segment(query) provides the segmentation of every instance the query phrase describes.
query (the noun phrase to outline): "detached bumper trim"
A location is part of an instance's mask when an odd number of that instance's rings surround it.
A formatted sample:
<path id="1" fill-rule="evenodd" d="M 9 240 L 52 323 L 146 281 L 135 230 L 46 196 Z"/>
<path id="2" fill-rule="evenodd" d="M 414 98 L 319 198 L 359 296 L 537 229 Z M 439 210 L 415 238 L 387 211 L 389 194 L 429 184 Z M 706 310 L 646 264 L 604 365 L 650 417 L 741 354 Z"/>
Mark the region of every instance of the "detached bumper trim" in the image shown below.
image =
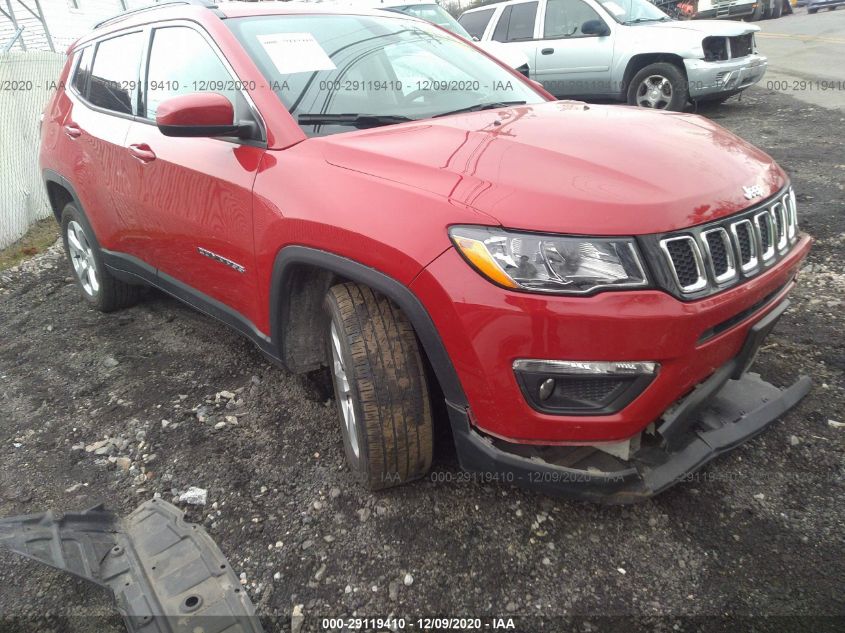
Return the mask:
<path id="1" fill-rule="evenodd" d="M 684 436 L 677 449 L 669 449 L 656 443 L 640 448 L 623 467 L 613 470 L 601 470 L 590 464 L 588 460 L 581 460 L 577 468 L 558 465 L 537 456 L 528 457 L 503 449 L 490 438 L 472 430 L 466 409 L 447 403 L 458 457 L 462 468 L 472 472 L 497 474 L 497 479 L 554 496 L 566 496 L 604 503 L 632 503 L 658 494 L 696 471 L 715 458 L 755 436 L 797 404 L 811 390 L 811 380 L 805 375 L 785 390 L 775 387 L 755 374 L 745 373 L 737 379 L 728 379 L 696 415 L 695 424 Z M 688 398 L 697 397 L 694 391 Z"/>
<path id="2" fill-rule="evenodd" d="M 776 397 L 732 423 L 724 423 L 724 419 L 719 416 L 720 407 L 714 406 L 704 412 L 704 419 L 716 417 L 717 426 L 710 430 L 697 432 L 693 440 L 664 463 L 651 469 L 643 468 L 643 482 L 649 496 L 661 492 L 687 475 L 696 471 L 716 457 L 735 448 L 758 434 L 797 404 L 810 390 L 812 382 L 808 376 L 802 376 L 790 387 L 781 391 L 753 374 L 747 374 L 743 379 L 729 381 L 719 394 L 718 399 L 735 404 L 743 396 L 748 397 L 749 393 L 743 393 L 747 387 L 756 391 L 765 386 L 780 392 Z M 751 385 L 752 380 L 761 385 Z"/>
<path id="3" fill-rule="evenodd" d="M 202 527 L 185 521 L 183 512 L 165 501 L 153 499 L 139 506 L 126 518 L 117 517 L 100 504 L 86 511 L 58 514 L 51 512 L 0 519 L 0 547 L 105 587 L 113 591 L 117 608 L 129 633 L 223 632 L 263 633 L 264 629 L 246 592 L 241 590 L 240 581 L 216 544 Z"/>

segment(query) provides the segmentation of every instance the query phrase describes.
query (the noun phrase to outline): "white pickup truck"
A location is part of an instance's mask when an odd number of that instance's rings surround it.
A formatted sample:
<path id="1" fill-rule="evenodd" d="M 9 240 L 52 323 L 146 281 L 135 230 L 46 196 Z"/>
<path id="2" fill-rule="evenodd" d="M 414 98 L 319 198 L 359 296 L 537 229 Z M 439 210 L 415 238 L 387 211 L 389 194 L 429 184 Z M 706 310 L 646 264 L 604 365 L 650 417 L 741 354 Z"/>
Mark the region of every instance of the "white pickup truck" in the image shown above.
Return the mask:
<path id="1" fill-rule="evenodd" d="M 680 111 L 691 101 L 723 101 L 759 81 L 766 71 L 767 59 L 758 54 L 754 34 L 760 27 L 740 22 L 707 20 L 675 21 L 646 0 L 512 0 L 468 10 L 457 20 L 471 35 L 483 42 L 496 41 L 527 54 L 531 77 L 557 97 L 581 97 L 618 100 L 644 107 Z"/>

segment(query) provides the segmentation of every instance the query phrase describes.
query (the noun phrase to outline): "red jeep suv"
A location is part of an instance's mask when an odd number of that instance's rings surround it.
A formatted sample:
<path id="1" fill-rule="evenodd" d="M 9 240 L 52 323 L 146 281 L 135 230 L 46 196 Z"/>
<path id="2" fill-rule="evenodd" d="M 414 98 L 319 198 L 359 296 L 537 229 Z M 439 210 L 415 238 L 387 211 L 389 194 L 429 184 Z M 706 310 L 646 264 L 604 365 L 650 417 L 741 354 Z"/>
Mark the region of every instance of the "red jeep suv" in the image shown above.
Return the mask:
<path id="1" fill-rule="evenodd" d="M 807 377 L 782 390 L 747 372 L 762 341 L 784 310 L 811 240 L 798 232 L 795 195 L 784 172 L 766 154 L 699 116 L 560 101 L 468 42 L 434 25 L 400 14 L 287 3 L 224 3 L 219 7 L 195 0 L 130 11 L 106 21 L 71 47 L 59 88 L 45 110 L 39 159 L 46 185 L 83 298 L 103 312 L 131 305 L 143 283 L 159 288 L 249 337 L 270 360 L 296 373 L 330 368 L 349 468 L 367 486 L 378 489 L 424 476 L 432 461 L 433 410 L 447 410 L 460 465 L 480 478 L 599 500 L 625 502 L 656 494 L 765 428 L 808 392 Z"/>

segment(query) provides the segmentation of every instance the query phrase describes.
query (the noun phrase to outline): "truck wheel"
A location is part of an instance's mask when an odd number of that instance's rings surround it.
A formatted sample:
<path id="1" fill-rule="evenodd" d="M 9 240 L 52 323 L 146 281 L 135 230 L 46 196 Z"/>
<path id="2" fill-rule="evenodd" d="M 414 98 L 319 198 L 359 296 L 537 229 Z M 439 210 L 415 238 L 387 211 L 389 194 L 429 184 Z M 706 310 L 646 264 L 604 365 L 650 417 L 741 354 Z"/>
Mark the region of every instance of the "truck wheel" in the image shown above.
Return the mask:
<path id="1" fill-rule="evenodd" d="M 68 203 L 63 209 L 61 219 L 62 233 L 65 251 L 84 299 L 98 310 L 104 312 L 110 312 L 133 305 L 138 299 L 139 287 L 128 284 L 113 277 L 104 266 L 99 246 L 93 231 L 85 216 L 79 211 L 73 203 Z"/>
<path id="2" fill-rule="evenodd" d="M 781 17 L 783 10 L 782 0 L 776 0 L 772 12 L 772 19 L 776 19 Z"/>
<path id="3" fill-rule="evenodd" d="M 627 97 L 628 104 L 649 108 L 676 111 L 682 111 L 688 102 L 689 96 L 686 78 L 681 70 L 671 63 L 661 62 L 649 65 L 640 70 L 633 78 L 628 86 Z"/>
<path id="4" fill-rule="evenodd" d="M 329 288 L 324 301 L 324 309 L 328 317 L 326 344 L 326 360 L 332 374 L 336 401 L 348 465 L 357 479 L 372 490 L 387 488 L 424 476 L 430 468 L 433 450 L 433 422 L 423 362 L 414 331 L 405 316 L 393 302 L 365 286 L 354 283 L 342 283 Z"/>

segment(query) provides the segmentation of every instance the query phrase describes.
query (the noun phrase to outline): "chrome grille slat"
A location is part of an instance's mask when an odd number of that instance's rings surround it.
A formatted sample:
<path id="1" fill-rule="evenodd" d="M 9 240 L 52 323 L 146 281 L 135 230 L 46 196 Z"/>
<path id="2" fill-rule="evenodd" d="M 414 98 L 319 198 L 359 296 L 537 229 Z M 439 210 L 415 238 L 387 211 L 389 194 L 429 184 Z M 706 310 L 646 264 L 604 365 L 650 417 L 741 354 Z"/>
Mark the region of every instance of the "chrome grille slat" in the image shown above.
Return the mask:
<path id="1" fill-rule="evenodd" d="M 770 212 L 766 210 L 754 216 L 755 229 L 760 237 L 760 254 L 763 261 L 768 262 L 775 254 L 774 226 Z"/>
<path id="2" fill-rule="evenodd" d="M 790 189 L 789 193 L 783 197 L 783 203 L 787 210 L 788 239 L 793 243 L 797 237 L 797 204 L 794 190 Z"/>
<path id="3" fill-rule="evenodd" d="M 775 202 L 771 207 L 771 213 L 775 224 L 777 241 L 776 242 L 777 251 L 782 251 L 788 243 L 787 224 L 787 219 L 784 205 L 780 202 Z"/>
<path id="4" fill-rule="evenodd" d="M 721 284 L 734 278 L 737 274 L 733 246 L 726 230 L 722 226 L 702 232 L 702 244 L 707 255 L 708 268 L 716 284 Z"/>
<path id="5" fill-rule="evenodd" d="M 655 236 L 655 245 L 659 244 L 661 252 L 660 263 L 668 275 L 663 283 L 675 286 L 677 291 L 692 298 L 713 293 L 760 273 L 785 256 L 798 238 L 797 207 L 792 187 L 763 203 L 727 218 L 674 233 Z"/>
<path id="6" fill-rule="evenodd" d="M 660 244 L 670 264 L 670 269 L 674 279 L 683 292 L 687 293 L 699 291 L 707 286 L 707 279 L 701 254 L 697 243 L 691 236 L 680 236 L 662 240 Z"/>
<path id="7" fill-rule="evenodd" d="M 731 231 L 735 244 L 741 271 L 747 274 L 756 268 L 758 263 L 757 248 L 758 238 L 751 220 L 744 219 L 730 224 Z"/>

